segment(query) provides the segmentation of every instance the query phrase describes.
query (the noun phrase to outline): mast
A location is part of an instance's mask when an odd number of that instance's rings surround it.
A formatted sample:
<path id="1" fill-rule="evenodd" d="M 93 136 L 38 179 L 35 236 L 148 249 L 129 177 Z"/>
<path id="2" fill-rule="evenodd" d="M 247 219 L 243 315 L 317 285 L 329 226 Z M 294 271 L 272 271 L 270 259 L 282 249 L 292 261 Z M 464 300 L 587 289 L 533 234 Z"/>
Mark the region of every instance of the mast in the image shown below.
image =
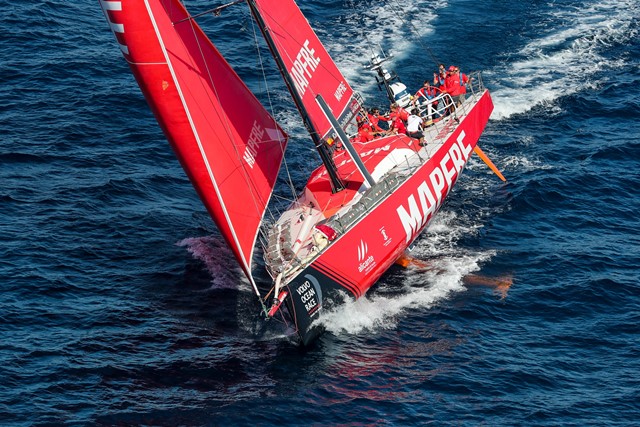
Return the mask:
<path id="1" fill-rule="evenodd" d="M 351 143 L 348 137 L 340 125 L 323 98 L 320 94 L 316 96 L 316 100 L 329 120 L 335 131 L 337 133 L 343 144 L 346 148 L 355 165 L 366 181 L 368 188 L 373 187 L 376 183 L 374 179 L 367 170 L 362 160 Z"/>
<path id="2" fill-rule="evenodd" d="M 255 4 L 254 0 L 247 0 L 247 3 L 256 22 L 261 31 L 288 89 L 308 131 L 311 137 L 325 167 L 331 182 L 333 194 L 346 188 L 345 187 L 338 175 L 336 167 L 331 154 L 326 144 L 318 134 L 311 122 L 309 115 L 290 75 L 275 45 L 275 43 L 258 9 Z"/>

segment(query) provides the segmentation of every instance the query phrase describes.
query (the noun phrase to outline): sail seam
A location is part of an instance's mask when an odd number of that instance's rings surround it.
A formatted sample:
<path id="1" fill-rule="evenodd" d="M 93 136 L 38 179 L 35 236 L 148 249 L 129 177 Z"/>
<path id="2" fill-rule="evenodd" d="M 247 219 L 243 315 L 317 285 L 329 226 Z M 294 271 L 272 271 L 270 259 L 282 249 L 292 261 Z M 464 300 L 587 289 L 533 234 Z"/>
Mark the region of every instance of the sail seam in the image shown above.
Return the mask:
<path id="1" fill-rule="evenodd" d="M 195 138 L 212 184 L 230 230 L 237 247 L 241 250 L 238 251 L 244 265 L 248 277 L 257 296 L 261 299 L 259 291 L 250 271 L 250 267 L 246 260 L 234 228 L 229 216 L 213 173 L 198 133 L 196 129 L 190 112 L 185 100 L 184 96 L 173 67 L 168 55 L 166 48 L 153 13 L 149 4 L 148 0 L 145 0 L 145 5 L 155 32 L 159 43 L 166 60 L 166 64 L 171 74 L 178 93 L 191 128 Z"/>
<path id="2" fill-rule="evenodd" d="M 349 279 L 339 272 L 324 264 L 319 260 L 318 260 L 311 266 L 333 280 L 344 288 L 350 291 L 357 297 L 361 297 L 361 292 L 356 283 Z"/>
<path id="3" fill-rule="evenodd" d="M 249 190 L 256 212 L 261 212 L 260 217 L 260 222 L 262 223 L 272 192 L 271 192 L 266 200 L 258 196 L 259 192 L 250 178 L 245 167 L 240 168 L 245 182 Z M 218 97 L 218 92 L 211 71 L 207 62 L 199 39 L 195 36 L 195 40 L 206 70 L 208 79 L 215 96 Z M 242 156 L 235 143 L 231 125 L 227 117 L 224 116 L 219 118 L 224 124 L 228 138 L 234 142 L 232 146 L 237 159 L 240 160 Z M 252 250 L 247 264 L 249 272 L 253 257 L 253 253 L 261 231 L 259 226 L 253 237 L 251 246 Z M 278 145 L 282 148 L 283 137 L 286 143 L 286 136 L 272 117 L 270 118 L 274 125 L 274 129 L 278 131 L 279 136 L 277 140 Z M 195 21 L 190 19 L 190 26 L 195 35 L 194 25 Z M 272 143 L 277 141 L 274 139 L 267 142 Z M 260 202 L 265 208 L 260 207 Z"/>

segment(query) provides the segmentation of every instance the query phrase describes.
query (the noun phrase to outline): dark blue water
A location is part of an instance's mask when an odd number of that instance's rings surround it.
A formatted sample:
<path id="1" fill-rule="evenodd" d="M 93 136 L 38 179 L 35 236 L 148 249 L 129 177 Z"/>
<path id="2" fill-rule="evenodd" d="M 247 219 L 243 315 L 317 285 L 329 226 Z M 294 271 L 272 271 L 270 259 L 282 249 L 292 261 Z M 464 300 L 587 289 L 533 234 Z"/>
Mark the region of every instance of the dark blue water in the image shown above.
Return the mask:
<path id="1" fill-rule="evenodd" d="M 397 55 L 393 65 L 413 91 L 435 69 L 434 60 L 461 66 L 463 71 L 482 70 L 485 83 L 492 91 L 496 108 L 480 144 L 510 181 L 504 185 L 474 158 L 435 222 L 417 244 L 412 254 L 436 266 L 433 270 L 392 268 L 367 297 L 325 317 L 327 331 L 311 349 L 299 350 L 284 333 L 259 326 L 257 302 L 174 157 L 121 56 L 97 3 L 72 0 L 64 2 L 22 1 L 3 7 L 0 43 L 0 425 L 575 425 L 637 425 L 640 418 L 640 171 L 640 6 L 636 0 L 499 2 L 453 0 L 436 2 L 308 1 L 302 7 L 349 79 L 372 103 L 383 105 L 372 76 L 360 66 L 373 44 Z M 239 6 L 220 17 L 200 20 L 259 97 L 267 96 L 263 82 L 254 74 L 253 31 L 245 7 Z M 295 178 L 303 179 L 311 147 L 277 77 L 268 78 L 277 118 L 292 136 L 288 159 Z M 514 278 L 510 290 L 466 284 L 468 274 Z M 194 14 L 212 6 L 211 2 L 191 1 Z"/>

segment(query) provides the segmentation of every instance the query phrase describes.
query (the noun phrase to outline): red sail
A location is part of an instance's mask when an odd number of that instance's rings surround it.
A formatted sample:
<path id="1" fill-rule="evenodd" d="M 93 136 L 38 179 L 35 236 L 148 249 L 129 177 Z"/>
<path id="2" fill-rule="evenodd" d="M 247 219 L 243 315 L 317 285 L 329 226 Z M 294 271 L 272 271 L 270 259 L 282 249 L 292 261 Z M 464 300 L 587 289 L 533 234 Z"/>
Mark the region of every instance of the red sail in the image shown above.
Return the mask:
<path id="1" fill-rule="evenodd" d="M 331 125 L 314 98 L 320 94 L 328 104 L 333 114 L 343 126 L 358 112 L 360 105 L 359 99 L 342 74 L 293 0 L 253 0 L 260 14 L 284 64 L 295 85 L 295 89 L 302 99 L 313 126 L 320 137 L 325 137 L 331 129 Z"/>
<path id="2" fill-rule="evenodd" d="M 101 5 L 119 44 L 151 108 L 197 192 L 250 280 L 252 254 L 258 231 L 281 164 L 286 144 L 286 136 L 273 119 L 249 90 L 194 21 L 184 19 L 189 16 L 179 0 L 132 0 L 112 1 L 100 0 Z"/>

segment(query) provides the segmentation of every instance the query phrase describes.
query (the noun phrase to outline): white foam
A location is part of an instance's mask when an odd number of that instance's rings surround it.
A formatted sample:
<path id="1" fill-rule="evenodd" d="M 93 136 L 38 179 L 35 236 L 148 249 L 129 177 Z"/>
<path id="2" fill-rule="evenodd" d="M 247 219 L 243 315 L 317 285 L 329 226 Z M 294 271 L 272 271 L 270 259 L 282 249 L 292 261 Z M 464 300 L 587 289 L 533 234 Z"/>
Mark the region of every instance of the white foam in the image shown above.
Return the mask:
<path id="1" fill-rule="evenodd" d="M 457 245 L 457 241 L 461 236 L 476 232 L 477 226 L 462 223 L 454 212 L 441 212 L 434 220 L 425 236 L 418 240 L 411 254 L 415 258 L 429 260 L 428 268 L 420 267 L 409 267 L 402 272 L 404 278 L 399 282 L 397 277 L 383 278 L 376 286 L 384 290 L 394 289 L 398 291 L 389 295 L 378 291 L 354 301 L 350 301 L 330 312 L 322 312 L 321 321 L 327 330 L 335 334 L 353 334 L 395 328 L 400 315 L 406 312 L 430 308 L 449 297 L 453 293 L 464 291 L 463 277 L 480 269 L 480 263 L 485 262 L 495 255 L 495 251 L 483 251 L 463 253 Z"/>
<path id="2" fill-rule="evenodd" d="M 332 57 L 349 82 L 356 90 L 364 92 L 376 89 L 374 73 L 363 68 L 371 54 L 380 53 L 379 49 L 394 55 L 396 63 L 407 55 L 415 53 L 417 34 L 422 37 L 433 32 L 431 22 L 437 18 L 437 10 L 447 6 L 446 0 L 435 3 L 388 1 L 376 3 L 360 3 L 350 2 L 356 9 L 348 13 L 344 22 L 331 26 L 329 30 L 318 29 L 318 34 Z M 344 43 L 346 34 L 350 35 L 348 44 Z M 393 69 L 393 62 L 388 66 Z M 427 55 L 426 51 L 421 53 Z"/>
<path id="3" fill-rule="evenodd" d="M 598 72 L 618 69 L 625 65 L 623 60 L 611 61 L 604 58 L 602 54 L 610 45 L 628 40 L 635 36 L 634 21 L 640 12 L 640 4 L 635 0 L 620 0 L 598 3 L 577 8 L 560 3 L 554 4 L 547 17 L 541 16 L 539 22 L 546 22 L 547 28 L 540 29 L 543 36 L 530 42 L 513 56 L 521 58 L 486 73 L 485 81 L 491 83 L 495 107 L 492 119 L 506 118 L 529 110 L 535 106 L 541 106 L 553 109 L 552 102 L 561 97 L 592 88 L 600 82 L 595 80 Z"/>
<path id="4" fill-rule="evenodd" d="M 544 163 L 538 159 L 529 159 L 525 157 L 521 156 L 517 156 L 508 156 L 502 159 L 502 163 L 506 169 L 507 168 L 520 171 L 520 173 L 528 172 L 536 170 L 546 170 L 551 169 L 554 167 Z"/>

